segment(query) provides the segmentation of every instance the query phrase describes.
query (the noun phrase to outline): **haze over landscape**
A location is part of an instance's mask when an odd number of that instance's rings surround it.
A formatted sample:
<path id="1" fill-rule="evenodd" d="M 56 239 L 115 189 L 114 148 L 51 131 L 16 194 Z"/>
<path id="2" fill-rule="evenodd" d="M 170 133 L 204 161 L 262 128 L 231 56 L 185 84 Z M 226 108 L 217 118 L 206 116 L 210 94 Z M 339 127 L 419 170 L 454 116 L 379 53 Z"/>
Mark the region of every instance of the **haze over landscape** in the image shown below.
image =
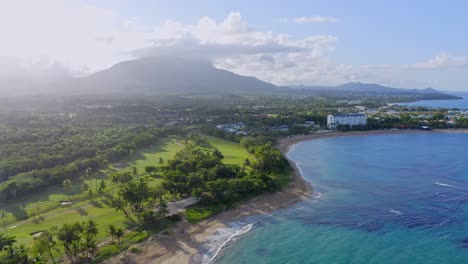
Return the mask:
<path id="1" fill-rule="evenodd" d="M 113 264 L 193 264 L 270 263 L 449 264 L 468 263 L 468 167 L 465 153 L 468 146 L 468 47 L 466 1 L 372 1 L 368 0 L 292 1 L 241 0 L 237 1 L 17 0 L 0 0 L 0 264 L 108 263 Z"/>
<path id="2" fill-rule="evenodd" d="M 14 83 L 18 81 L 40 83 L 60 80 L 69 76 L 84 76 L 110 67 L 119 62 L 149 56 L 159 56 L 194 57 L 209 60 L 217 67 L 242 75 L 253 76 L 276 85 L 297 85 L 334 86 L 349 82 L 376 83 L 392 87 L 413 88 L 424 88 L 431 87 L 444 90 L 464 90 L 467 79 L 467 39 L 457 31 L 466 19 L 462 11 L 466 7 L 463 1 L 445 5 L 442 1 L 427 6 L 424 1 L 381 3 L 371 1 L 343 2 L 322 2 L 292 1 L 285 10 L 280 3 L 244 2 L 217 4 L 213 2 L 185 3 L 179 1 L 135 4 L 124 1 L 47 1 L 38 2 L 30 1 L 4 1 L 0 12 L 2 39 L 0 46 L 0 80 Z M 442 26 L 430 16 L 423 15 L 437 13 L 444 22 Z M 256 13 L 262 3 L 269 7 L 266 12 Z"/>

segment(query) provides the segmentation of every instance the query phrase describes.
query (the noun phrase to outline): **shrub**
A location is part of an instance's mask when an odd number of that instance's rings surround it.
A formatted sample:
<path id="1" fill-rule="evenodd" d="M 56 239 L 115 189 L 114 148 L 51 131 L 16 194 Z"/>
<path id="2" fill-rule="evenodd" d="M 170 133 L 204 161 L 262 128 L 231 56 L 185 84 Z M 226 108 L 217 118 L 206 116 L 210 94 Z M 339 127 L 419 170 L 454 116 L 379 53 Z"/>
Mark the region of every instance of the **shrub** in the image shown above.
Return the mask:
<path id="1" fill-rule="evenodd" d="M 136 247 L 131 247 L 129 250 L 130 252 L 134 254 L 138 254 L 142 252 L 142 250 L 140 248 Z"/>

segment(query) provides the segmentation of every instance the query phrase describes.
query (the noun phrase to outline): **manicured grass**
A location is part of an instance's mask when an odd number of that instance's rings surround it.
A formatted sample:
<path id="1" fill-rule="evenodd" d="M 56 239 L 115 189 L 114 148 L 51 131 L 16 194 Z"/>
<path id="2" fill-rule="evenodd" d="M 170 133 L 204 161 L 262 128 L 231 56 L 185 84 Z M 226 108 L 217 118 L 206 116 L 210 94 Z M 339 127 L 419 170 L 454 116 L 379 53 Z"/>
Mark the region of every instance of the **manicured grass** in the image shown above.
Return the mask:
<path id="1" fill-rule="evenodd" d="M 108 166 L 97 179 L 90 179 L 85 181 L 95 193 L 94 200 L 89 200 L 81 190 L 79 182 L 74 182 L 71 191 L 67 194 L 60 185 L 48 187 L 43 191 L 12 201 L 0 201 L 0 208 L 9 212 L 6 220 L 10 223 L 7 227 L 7 233 L 15 236 L 18 242 L 30 245 L 33 240 L 33 233 L 51 229 L 53 227 L 59 227 L 64 223 L 92 219 L 96 221 L 100 231 L 97 237 L 98 241 L 102 241 L 109 236 L 105 231 L 108 224 L 129 228 L 135 226 L 136 220 L 135 216 L 125 217 L 121 212 L 117 212 L 111 207 L 110 200 L 117 187 L 106 177 L 109 173 L 121 170 L 130 170 L 132 166 L 136 167 L 140 175 L 144 174 L 144 167 L 158 165 L 161 157 L 165 161 L 172 158 L 175 154 L 184 148 L 184 141 L 173 138 L 162 139 L 153 146 L 141 150 L 134 154 L 125 162 L 121 162 L 121 166 Z M 224 156 L 223 163 L 242 165 L 247 157 L 252 162 L 255 158 L 237 143 L 214 137 L 205 137 L 209 144 L 204 150 L 213 151 L 215 147 L 220 150 Z M 193 207 L 187 211 L 186 216 L 189 221 L 194 223 L 225 210 L 225 206 L 216 205 L 208 207 Z M 125 247 L 129 248 L 131 244 L 148 237 L 148 234 L 139 232 L 130 232 Z M 114 245 L 105 246 L 103 255 L 112 255 L 121 250 Z M 103 194 L 96 194 L 96 186 L 101 180 L 105 180 L 107 186 Z M 38 213 L 38 217 L 30 217 L 24 220 L 17 220 L 21 212 L 26 216 Z M 68 200 L 75 201 L 71 206 L 61 206 L 59 202 Z M 150 185 L 155 186 L 161 183 L 162 179 L 152 179 Z M 13 213 L 16 209 L 19 213 L 15 212 L 17 221 Z"/>
<path id="2" fill-rule="evenodd" d="M 247 157 L 250 161 L 254 161 L 254 156 L 250 153 L 238 143 L 226 140 L 219 138 L 207 136 L 206 139 L 212 146 L 218 149 L 222 153 L 224 157 L 223 162 L 226 164 L 232 164 L 243 165 Z"/>
<path id="3" fill-rule="evenodd" d="M 41 192 L 14 201 L 0 202 L 0 208 L 9 212 L 6 220 L 8 223 L 7 230 L 8 234 L 14 235 L 19 243 L 29 244 L 33 239 L 32 233 L 50 229 L 54 226 L 59 226 L 64 223 L 92 219 L 96 221 L 102 231 L 98 234 L 98 239 L 102 239 L 108 236 L 104 230 L 109 223 L 128 228 L 133 226 L 136 219 L 134 216 L 127 218 L 120 212 L 116 212 L 114 208 L 110 207 L 110 198 L 117 188 L 107 177 L 106 174 L 120 170 L 116 168 L 111 168 L 101 171 L 105 173 L 98 179 L 90 179 L 85 181 L 95 193 L 95 198 L 91 201 L 80 191 L 80 183 L 74 182 L 72 189 L 68 195 L 61 186 L 52 186 Z M 154 146 L 140 150 L 129 158 L 128 166 L 121 169 L 124 170 L 128 169 L 132 166 L 136 166 L 139 173 L 144 174 L 144 168 L 149 165 L 157 165 L 160 157 L 166 160 L 171 158 L 184 147 L 178 140 L 171 138 L 159 140 Z M 105 180 L 107 186 L 103 194 L 96 194 L 95 190 L 101 179 Z M 32 216 L 38 212 L 39 216 L 34 218 L 30 217 L 24 220 L 16 221 L 12 211 L 17 215 L 23 214 Z M 60 201 L 68 201 L 66 200 L 76 201 L 70 206 L 60 206 Z M 152 179 L 150 185 L 155 186 L 161 183 L 163 179 Z"/>
<path id="4" fill-rule="evenodd" d="M 116 212 L 115 209 L 110 207 L 110 200 L 107 198 L 98 198 L 93 201 L 86 200 L 88 201 L 79 202 L 70 206 L 56 209 L 35 218 L 39 220 L 36 223 L 33 218 L 15 223 L 16 227 L 8 229 L 8 234 L 16 236 L 17 242 L 28 244 L 33 240 L 32 233 L 48 230 L 55 226 L 59 227 L 61 224 L 91 219 L 96 221 L 100 230 L 100 231 L 97 237 L 99 239 L 107 237 L 108 235 L 105 231 L 105 227 L 109 224 L 114 224 L 117 226 L 122 226 L 127 228 L 132 227 L 137 219 L 134 216 L 126 217 L 120 212 Z"/>
<path id="5" fill-rule="evenodd" d="M 177 152 L 181 151 L 184 147 L 183 141 L 178 140 L 174 138 L 166 138 L 158 141 L 154 146 L 142 149 L 138 152 L 130 157 L 129 162 L 129 166 L 136 166 L 138 173 L 143 173 L 146 166 L 155 166 L 159 164 L 160 157 L 165 162 L 173 157 Z"/>

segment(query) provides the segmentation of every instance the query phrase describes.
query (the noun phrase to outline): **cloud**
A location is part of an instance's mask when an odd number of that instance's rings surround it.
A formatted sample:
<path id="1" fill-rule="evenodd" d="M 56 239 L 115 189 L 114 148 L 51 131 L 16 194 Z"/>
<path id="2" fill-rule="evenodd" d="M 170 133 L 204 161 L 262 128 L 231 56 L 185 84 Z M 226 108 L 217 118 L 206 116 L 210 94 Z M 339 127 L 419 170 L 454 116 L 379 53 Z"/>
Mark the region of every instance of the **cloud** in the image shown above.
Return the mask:
<path id="1" fill-rule="evenodd" d="M 318 24 L 329 23 L 335 23 L 339 21 L 337 18 L 324 16 L 311 16 L 307 17 L 303 16 L 304 17 L 297 17 L 292 19 L 292 22 L 299 24 L 320 23 Z"/>
<path id="2" fill-rule="evenodd" d="M 326 57 L 333 51 L 337 38 L 330 35 L 313 35 L 302 38 L 292 38 L 288 35 L 269 31 L 261 31 L 251 28 L 238 12 L 230 12 L 223 21 L 216 21 L 208 17 L 203 17 L 193 24 L 183 24 L 169 20 L 156 28 L 152 46 L 136 50 L 133 54 L 141 57 L 162 55 L 195 56 L 211 59 L 217 67 L 233 71 L 239 74 L 255 76 L 263 80 L 279 84 L 293 84 L 300 78 L 305 77 L 309 79 L 327 77 L 331 77 L 329 70 L 333 67 Z"/>
<path id="3" fill-rule="evenodd" d="M 79 71 L 84 67 L 88 67 L 93 70 L 105 68 L 121 60 L 132 58 L 127 54 L 130 50 L 150 44 L 145 42 L 150 33 L 133 28 L 134 20 L 128 20 L 125 29 L 123 20 L 114 9 L 100 8 L 75 1 L 45 0 L 37 1 L 16 0 L 14 1 L 3 1 L 0 10 L 0 56 L 14 56 L 26 64 L 39 60 L 45 59 L 53 61 L 59 61 L 74 71 Z"/>
<path id="4" fill-rule="evenodd" d="M 203 17 L 193 23 L 186 24 L 175 21 L 166 21 L 158 25 L 143 24 L 135 17 L 121 17 L 115 9 L 97 7 L 77 2 L 53 0 L 33 1 L 19 0 L 3 3 L 0 12 L 0 31 L 2 38 L 0 42 L 0 56 L 13 56 L 28 65 L 36 61 L 47 60 L 51 65 L 57 62 L 68 67 L 75 76 L 107 68 L 120 61 L 140 57 L 161 55 L 198 56 L 212 60 L 216 66 L 242 74 L 254 76 L 280 84 L 297 80 L 305 71 L 316 72 L 324 68 L 319 62 L 323 61 L 334 48 L 337 38 L 330 35 L 315 35 L 299 38 L 294 38 L 286 34 L 254 29 L 244 20 L 239 12 L 230 12 L 221 22 L 208 17 Z"/>
<path id="5" fill-rule="evenodd" d="M 409 68 L 418 69 L 438 69 L 459 68 L 468 66 L 468 57 L 462 56 L 453 56 L 447 53 L 443 52 L 428 60 L 423 62 L 418 63 L 411 65 L 409 65 Z"/>
<path id="6" fill-rule="evenodd" d="M 144 55 L 151 55 L 163 53 L 171 53 L 179 51 L 184 53 L 198 53 L 209 57 L 218 56 L 240 54 L 277 53 L 284 52 L 301 52 L 309 49 L 308 42 L 311 41 L 306 39 L 296 40 L 292 40 L 286 35 L 269 32 L 257 31 L 249 27 L 238 12 L 230 12 L 223 21 L 218 22 L 208 17 L 203 17 L 195 24 L 181 24 L 177 22 L 168 21 L 156 28 L 154 38 L 152 39 L 153 45 L 149 48 L 137 50 L 135 54 Z"/>

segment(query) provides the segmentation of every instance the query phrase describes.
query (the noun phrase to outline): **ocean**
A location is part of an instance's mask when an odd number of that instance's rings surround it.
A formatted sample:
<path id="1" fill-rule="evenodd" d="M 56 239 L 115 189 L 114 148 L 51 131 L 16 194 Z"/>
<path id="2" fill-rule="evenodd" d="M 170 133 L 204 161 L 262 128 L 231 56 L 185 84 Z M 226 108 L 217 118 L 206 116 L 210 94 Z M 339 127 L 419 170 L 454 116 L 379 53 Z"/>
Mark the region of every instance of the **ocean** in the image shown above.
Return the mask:
<path id="1" fill-rule="evenodd" d="M 298 144 L 287 154 L 297 164 L 306 180 L 312 183 L 316 191 L 313 197 L 290 208 L 279 210 L 270 215 L 256 216 L 232 223 L 211 241 L 212 249 L 205 254 L 205 263 L 213 262 L 218 264 L 247 263 L 366 263 L 391 264 L 402 263 L 423 264 L 468 263 L 468 165 L 466 151 L 468 144 L 468 134 L 429 133 L 422 134 L 372 135 L 318 139 Z"/>
<path id="2" fill-rule="evenodd" d="M 463 110 L 468 110 L 468 92 L 449 92 L 449 94 L 455 95 L 463 98 L 464 99 L 456 100 L 424 100 L 408 103 L 400 103 L 400 105 L 417 106 L 422 106 L 434 108 L 457 108 Z"/>

